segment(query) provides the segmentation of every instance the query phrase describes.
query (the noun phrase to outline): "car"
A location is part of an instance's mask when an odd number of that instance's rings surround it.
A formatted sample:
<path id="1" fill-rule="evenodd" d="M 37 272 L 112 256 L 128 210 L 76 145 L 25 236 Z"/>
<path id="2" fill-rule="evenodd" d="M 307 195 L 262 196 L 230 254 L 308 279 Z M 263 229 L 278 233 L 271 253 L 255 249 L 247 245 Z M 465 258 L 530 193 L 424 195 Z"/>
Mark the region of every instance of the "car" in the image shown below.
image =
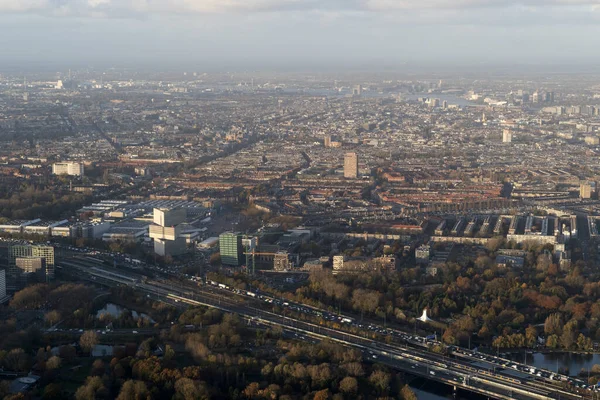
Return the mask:
<path id="1" fill-rule="evenodd" d="M 138 331 L 134 330 L 131 332 L 134 334 L 138 334 Z"/>

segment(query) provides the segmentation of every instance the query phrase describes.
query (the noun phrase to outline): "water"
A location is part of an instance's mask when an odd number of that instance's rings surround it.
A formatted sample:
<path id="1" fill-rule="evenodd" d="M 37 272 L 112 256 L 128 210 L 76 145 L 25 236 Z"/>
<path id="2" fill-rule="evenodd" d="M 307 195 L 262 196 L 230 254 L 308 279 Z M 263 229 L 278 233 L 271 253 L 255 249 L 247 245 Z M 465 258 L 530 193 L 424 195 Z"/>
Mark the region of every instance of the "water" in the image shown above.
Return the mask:
<path id="1" fill-rule="evenodd" d="M 112 303 L 107 303 L 104 308 L 101 309 L 96 313 L 96 317 L 99 318 L 103 315 L 110 315 L 117 318 L 126 311 L 128 311 L 127 309 Z M 138 313 L 132 309 L 131 313 L 134 319 L 138 319 L 138 318 L 142 317 L 151 321 L 154 322 L 151 317 L 146 314 L 142 313 Z"/>
<path id="2" fill-rule="evenodd" d="M 113 354 L 113 350 L 114 346 L 97 344 L 92 350 L 91 355 L 91 356 L 95 357 L 99 357 L 112 356 Z M 60 353 L 59 350 L 59 346 L 51 348 L 51 351 L 52 355 L 56 355 L 57 357 Z M 72 346 L 76 347 L 77 343 L 74 343 L 73 342 Z"/>
<path id="3" fill-rule="evenodd" d="M 112 356 L 113 354 L 113 346 L 105 345 L 96 345 L 90 354 L 94 357 L 99 357 Z"/>
<path id="4" fill-rule="evenodd" d="M 409 385 L 416 395 L 419 400 L 459 400 L 486 399 L 483 397 L 463 390 L 459 390 L 456 397 L 453 396 L 453 387 L 437 382 L 421 378 L 416 378 L 409 382 Z"/>
<path id="5" fill-rule="evenodd" d="M 419 400 L 447 400 L 453 396 L 450 393 L 449 395 L 445 397 L 437 394 L 425 391 L 421 389 L 417 389 L 413 387 L 411 387 L 413 391 L 416 395 Z"/>
<path id="6" fill-rule="evenodd" d="M 542 368 L 556 372 L 557 368 L 569 367 L 569 375 L 576 376 L 582 369 L 584 370 L 591 369 L 596 364 L 600 365 L 600 354 L 586 354 L 564 353 L 535 353 L 527 355 L 527 363 L 538 368 Z M 514 354 L 512 358 L 516 361 L 523 361 L 523 354 Z"/>

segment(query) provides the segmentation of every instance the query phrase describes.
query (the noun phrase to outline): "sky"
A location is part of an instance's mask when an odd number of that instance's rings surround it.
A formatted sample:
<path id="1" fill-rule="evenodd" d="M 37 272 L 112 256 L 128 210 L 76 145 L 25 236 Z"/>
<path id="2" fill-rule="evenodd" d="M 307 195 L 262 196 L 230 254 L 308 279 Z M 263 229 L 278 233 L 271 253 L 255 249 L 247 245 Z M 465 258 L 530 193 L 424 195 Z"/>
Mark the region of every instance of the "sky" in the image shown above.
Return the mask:
<path id="1" fill-rule="evenodd" d="M 187 66 L 198 71 L 214 69 L 247 69 L 392 68 L 407 65 L 449 66 L 526 65 L 591 65 L 600 62 L 600 0 L 221 0 L 0 0 L 0 66 L 124 66 Z"/>

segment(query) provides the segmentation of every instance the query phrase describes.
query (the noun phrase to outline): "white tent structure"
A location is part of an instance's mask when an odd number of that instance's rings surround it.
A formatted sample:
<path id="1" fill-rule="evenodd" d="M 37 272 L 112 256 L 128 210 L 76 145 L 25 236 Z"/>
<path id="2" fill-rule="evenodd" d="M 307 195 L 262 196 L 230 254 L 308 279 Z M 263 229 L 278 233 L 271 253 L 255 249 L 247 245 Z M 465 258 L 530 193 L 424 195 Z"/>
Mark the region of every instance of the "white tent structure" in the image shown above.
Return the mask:
<path id="1" fill-rule="evenodd" d="M 434 321 L 430 319 L 427 315 L 427 309 L 424 309 L 423 312 L 422 316 L 417 319 L 423 322 L 430 322 Z"/>

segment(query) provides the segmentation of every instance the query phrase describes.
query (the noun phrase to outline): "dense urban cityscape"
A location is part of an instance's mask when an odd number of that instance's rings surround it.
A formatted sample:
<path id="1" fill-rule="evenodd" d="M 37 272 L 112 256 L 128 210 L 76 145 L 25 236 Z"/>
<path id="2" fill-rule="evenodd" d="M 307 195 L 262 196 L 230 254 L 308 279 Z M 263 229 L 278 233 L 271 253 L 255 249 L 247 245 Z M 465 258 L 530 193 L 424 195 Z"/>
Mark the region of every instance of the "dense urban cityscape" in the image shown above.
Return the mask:
<path id="1" fill-rule="evenodd" d="M 177 72 L 138 73 L 127 70 L 90 68 L 24 75 L 0 75 L 0 287 L 1 309 L 0 394 L 6 399 L 159 399 L 264 399 L 444 398 L 551 399 L 596 398 L 600 376 L 600 273 L 597 267 L 600 244 L 600 78 L 564 75 L 477 79 L 388 73 L 288 74 Z"/>

